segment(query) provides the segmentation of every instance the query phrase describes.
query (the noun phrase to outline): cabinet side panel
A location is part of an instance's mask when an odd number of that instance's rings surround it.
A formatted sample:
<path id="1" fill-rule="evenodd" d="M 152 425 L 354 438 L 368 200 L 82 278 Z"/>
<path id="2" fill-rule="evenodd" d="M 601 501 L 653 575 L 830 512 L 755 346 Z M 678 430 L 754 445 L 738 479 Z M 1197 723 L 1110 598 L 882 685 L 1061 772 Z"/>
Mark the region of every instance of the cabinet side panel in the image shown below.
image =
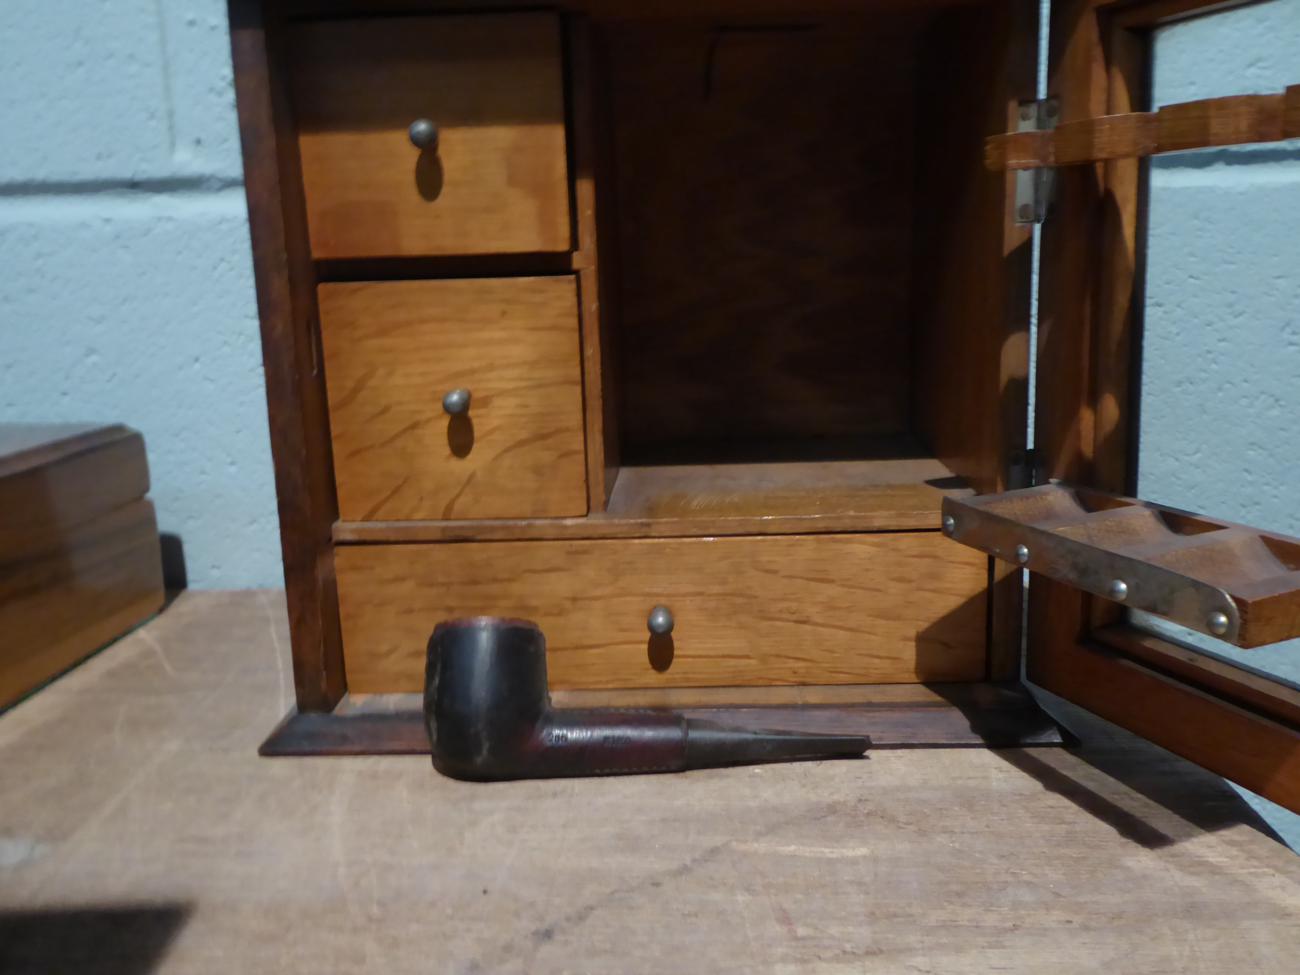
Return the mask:
<path id="1" fill-rule="evenodd" d="M 1042 236 L 1037 366 L 1039 378 L 1035 409 L 1035 442 L 1044 476 L 1081 484 L 1093 484 L 1099 473 L 1098 450 L 1111 460 L 1100 466 L 1110 478 L 1120 476 L 1125 445 L 1116 440 L 1098 442 L 1094 391 L 1098 384 L 1099 288 L 1105 254 L 1102 245 L 1105 199 L 1105 166 L 1064 167 L 1056 172 L 1053 209 Z M 1060 123 L 1105 115 L 1109 100 L 1102 28 L 1093 0 L 1065 0 L 1052 8 L 1049 90 L 1058 100 Z M 1073 646 L 1086 635 L 1091 598 L 1075 589 L 1035 575 L 1032 580 L 1029 607 L 1028 657 L 1032 668 L 1034 655 L 1057 645 Z M 1122 203 L 1135 209 L 1137 200 L 1127 197 Z M 1112 287 L 1109 300 L 1118 302 L 1121 296 Z"/>
<path id="2" fill-rule="evenodd" d="M 296 144 L 260 4 L 253 0 L 231 0 L 229 7 L 233 59 L 265 371 L 297 700 L 299 710 L 330 710 L 345 692 L 337 601 L 329 531 L 337 516 L 323 387 L 317 363 L 314 279 L 308 248 Z"/>
<path id="3" fill-rule="evenodd" d="M 1031 231 L 1013 220 L 1014 184 L 1005 174 L 987 172 L 982 163 L 984 137 L 1014 125 L 1020 99 L 1033 98 L 1036 4 L 1018 2 L 956 9 L 940 17 L 924 37 L 919 117 L 927 121 L 918 136 L 916 261 L 918 270 L 914 294 L 916 383 L 913 392 L 917 432 L 939 459 L 981 493 L 1005 489 L 1011 454 L 1025 446 L 1031 258 Z"/>
<path id="4" fill-rule="evenodd" d="M 974 6 L 948 12 L 926 33 L 918 117 L 924 120 L 918 142 L 918 212 L 916 261 L 913 413 L 918 434 L 934 455 L 981 493 L 1009 488 L 1010 466 L 1026 447 L 1028 351 L 1032 252 L 1030 230 L 1013 220 L 1014 182 L 1003 173 L 987 173 L 981 162 L 986 135 L 1014 126 L 1020 100 L 1034 97 L 1038 4 L 1019 0 L 989 9 Z M 1023 595 L 1019 570 L 994 561 L 990 566 L 989 677 L 995 680 L 1019 678 Z"/>

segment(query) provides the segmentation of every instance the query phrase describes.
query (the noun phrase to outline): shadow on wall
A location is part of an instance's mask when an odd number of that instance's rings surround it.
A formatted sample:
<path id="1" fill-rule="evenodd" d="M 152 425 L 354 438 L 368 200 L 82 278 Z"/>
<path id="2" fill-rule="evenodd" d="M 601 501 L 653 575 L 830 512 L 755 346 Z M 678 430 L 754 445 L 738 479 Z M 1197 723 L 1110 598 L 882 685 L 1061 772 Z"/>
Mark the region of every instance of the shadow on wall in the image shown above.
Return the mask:
<path id="1" fill-rule="evenodd" d="M 183 542 L 180 536 L 172 533 L 161 533 L 160 538 L 162 567 L 164 586 L 168 594 L 188 589 L 188 577 Z"/>
<path id="2" fill-rule="evenodd" d="M 157 969 L 169 946 L 192 912 L 190 904 L 167 904 L 102 907 L 75 907 L 0 913 L 0 970 L 9 975 L 53 975 L 57 973 L 94 972 L 98 975 L 145 975 Z"/>

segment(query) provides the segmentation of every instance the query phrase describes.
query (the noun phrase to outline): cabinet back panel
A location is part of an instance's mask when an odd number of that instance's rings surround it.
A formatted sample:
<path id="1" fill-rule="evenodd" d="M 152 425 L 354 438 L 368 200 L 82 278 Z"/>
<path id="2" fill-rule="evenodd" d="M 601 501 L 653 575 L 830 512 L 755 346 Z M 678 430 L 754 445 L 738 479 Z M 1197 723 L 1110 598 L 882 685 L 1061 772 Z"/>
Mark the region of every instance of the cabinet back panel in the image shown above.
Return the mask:
<path id="1" fill-rule="evenodd" d="M 861 25 L 856 20 L 739 29 L 680 23 L 608 25 L 620 265 L 622 431 L 628 450 L 689 442 L 858 437 L 897 434 L 909 429 L 911 342 L 907 325 L 911 266 L 910 242 L 916 23 L 904 17 Z"/>

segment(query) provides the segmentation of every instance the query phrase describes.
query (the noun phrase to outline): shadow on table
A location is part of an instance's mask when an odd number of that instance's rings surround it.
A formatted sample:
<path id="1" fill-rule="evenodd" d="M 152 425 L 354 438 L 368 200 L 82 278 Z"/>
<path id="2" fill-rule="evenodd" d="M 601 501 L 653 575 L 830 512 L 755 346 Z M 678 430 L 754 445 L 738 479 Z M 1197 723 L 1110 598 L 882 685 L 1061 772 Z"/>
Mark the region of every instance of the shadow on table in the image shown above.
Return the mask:
<path id="1" fill-rule="evenodd" d="M 94 972 L 98 975 L 145 975 L 156 970 L 167 949 L 193 910 L 187 904 L 153 904 L 109 907 L 91 906 L 0 912 L 0 971 L 8 975 L 57 975 Z"/>
<path id="2" fill-rule="evenodd" d="M 1157 746 L 1037 688 L 1034 697 L 1079 740 L 1075 747 L 1061 751 L 1008 749 L 994 753 L 1038 782 L 1047 790 L 1064 797 L 1129 840 L 1151 850 L 1232 826 L 1246 825 L 1285 845 L 1282 840 L 1246 801 L 1217 776 Z"/>

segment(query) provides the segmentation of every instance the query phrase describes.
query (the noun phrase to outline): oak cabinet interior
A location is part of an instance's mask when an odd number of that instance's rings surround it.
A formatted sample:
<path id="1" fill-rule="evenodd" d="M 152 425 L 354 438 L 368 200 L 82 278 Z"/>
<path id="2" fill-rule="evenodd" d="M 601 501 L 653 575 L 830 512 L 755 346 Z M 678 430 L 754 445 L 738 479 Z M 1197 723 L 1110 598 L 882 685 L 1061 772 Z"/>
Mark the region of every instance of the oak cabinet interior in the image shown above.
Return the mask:
<path id="1" fill-rule="evenodd" d="M 677 508 L 687 465 L 699 473 L 698 511 L 773 504 L 804 512 L 867 510 L 907 483 L 933 508 L 926 491 L 968 488 L 970 476 L 992 482 L 1003 457 L 987 456 L 959 430 L 945 429 L 934 401 L 960 395 L 966 408 L 997 425 L 1001 390 L 995 376 L 1007 322 L 967 303 L 956 293 L 979 264 L 998 260 L 1000 240 L 987 232 L 964 247 L 946 246 L 964 228 L 933 183 L 967 182 L 982 153 L 982 132 L 954 118 L 948 95 L 926 81 L 940 66 L 945 35 L 978 22 L 975 12 L 907 9 L 868 16 L 797 18 L 720 27 L 709 21 L 619 21 L 596 29 L 594 61 L 604 67 L 601 128 L 607 151 L 601 206 L 612 211 L 599 227 L 601 260 L 611 265 L 601 303 L 608 338 L 605 391 L 615 401 L 613 447 L 623 474 L 612 485 L 611 510 L 645 512 Z M 944 59 L 948 82 L 981 90 L 989 112 L 1005 111 L 1006 77 L 979 75 L 975 62 Z M 991 227 L 1001 228 L 1000 202 L 981 201 L 974 187 L 970 204 L 984 207 Z M 979 357 L 960 363 L 935 351 L 965 344 Z M 930 132 L 955 124 L 955 138 L 933 139 Z"/>
<path id="2" fill-rule="evenodd" d="M 1233 566 L 1220 566 L 1182 514 L 1121 497 L 1132 482 L 1133 337 L 1140 326 L 1142 161 L 1151 152 L 1300 135 L 1300 89 L 1143 113 L 1151 29 L 1209 4 L 1064 0 L 1053 8 L 1050 106 L 1033 107 L 1038 6 L 1035 0 L 847 0 L 678 3 L 566 0 L 543 10 L 396 0 L 379 11 L 358 0 L 229 0 L 300 714 L 337 717 L 350 731 L 276 733 L 270 750 L 401 750 L 378 716 L 407 715 L 422 679 L 424 637 L 441 617 L 470 614 L 534 617 L 546 630 L 553 688 L 604 703 L 826 707 L 889 744 L 1057 742 L 1021 689 L 1022 646 L 1031 678 L 1282 802 L 1300 804 L 1300 789 L 1271 785 L 1300 756 L 1291 690 L 1269 694 L 1267 715 L 1242 710 L 1259 694 L 1119 632 L 1123 594 L 1186 614 L 1231 598 L 1244 643 L 1291 632 L 1300 576 L 1293 540 L 1223 523 Z M 1018 174 L 1056 166 L 1043 250 L 1035 454 L 1027 453 L 1031 234 L 1018 193 L 1050 185 Z M 1052 478 L 1076 485 L 1049 488 L 1065 521 L 1013 517 L 1041 501 L 1013 491 Z M 1271 758 L 1242 771 L 1237 752 L 1196 732 L 1221 722 Z M 1158 598 L 1099 575 L 1117 565 L 1164 586 Z M 666 605 L 677 622 L 670 640 L 647 631 L 646 614 Z M 1143 519 L 1163 529 L 1116 540 L 1106 533 Z M 1133 710 L 1142 694 L 1165 701 L 1168 718 Z M 1050 117 L 1057 131 L 1023 132 L 1026 119 Z M 949 711 L 976 708 L 956 736 Z M 1026 596 L 1020 564 L 1037 574 Z"/>
<path id="3" fill-rule="evenodd" d="M 328 531 L 329 583 L 320 642 L 337 654 L 338 686 L 369 695 L 418 690 L 425 631 L 443 616 L 480 613 L 533 616 L 549 631 L 556 689 L 862 685 L 865 701 L 879 685 L 1011 678 L 1011 631 L 992 635 L 988 558 L 951 548 L 938 532 L 941 498 L 1002 487 L 1023 363 L 1005 352 L 1017 272 L 1003 273 L 1005 179 L 982 169 L 983 136 L 1000 128 L 1026 72 L 1018 51 L 1027 5 L 776 5 L 758 15 L 728 6 L 641 17 L 635 9 L 453 12 L 420 5 L 376 17 L 346 5 L 292 5 L 272 18 L 275 115 L 289 157 L 278 172 L 298 255 L 311 371 L 297 397 L 316 411 L 306 432 L 321 484 L 315 523 Z M 645 614 L 667 603 L 679 619 L 671 654 L 649 645 Z M 968 282 L 983 277 L 986 301 L 966 301 Z M 935 74 L 961 80 L 960 106 Z"/>

